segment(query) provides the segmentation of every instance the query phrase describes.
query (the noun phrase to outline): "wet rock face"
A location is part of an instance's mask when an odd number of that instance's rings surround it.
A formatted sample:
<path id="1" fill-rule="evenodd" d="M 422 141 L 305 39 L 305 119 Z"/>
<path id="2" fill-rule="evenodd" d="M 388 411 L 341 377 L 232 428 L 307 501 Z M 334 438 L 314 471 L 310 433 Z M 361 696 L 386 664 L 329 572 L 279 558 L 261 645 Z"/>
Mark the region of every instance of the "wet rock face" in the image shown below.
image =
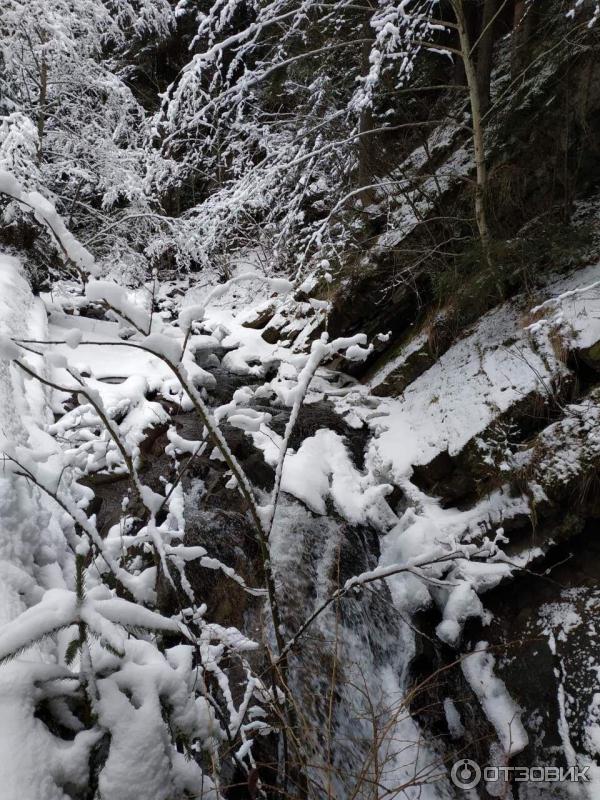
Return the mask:
<path id="1" fill-rule="evenodd" d="M 495 731 L 486 719 L 476 698 L 461 673 L 460 663 L 465 654 L 486 641 L 496 661 L 494 670 L 521 711 L 521 719 L 529 739 L 528 747 L 507 762 L 514 766 L 551 766 L 594 765 L 600 763 L 600 629 L 598 622 L 600 607 L 600 515 L 585 523 L 583 530 L 549 551 L 545 558 L 485 595 L 482 600 L 493 616 L 489 626 L 473 621 L 467 624 L 459 652 L 449 649 L 435 639 L 435 628 L 439 619 L 437 612 L 430 610 L 416 617 L 417 651 L 411 667 L 415 682 L 420 687 L 411 704 L 411 710 L 431 737 L 437 738 L 449 762 L 467 756 L 482 765 L 506 765 L 498 754 Z M 538 788 L 532 784 L 512 784 L 512 796 L 521 800 L 574 797 L 588 800 L 584 785 L 572 787 L 568 793 L 563 784 Z M 453 735 L 444 706 L 449 697 L 456 708 L 464 731 L 457 737 Z M 490 787 L 490 793 L 480 786 L 478 797 L 509 796 L 496 793 L 503 787 Z"/>
<path id="2" fill-rule="evenodd" d="M 332 299 L 332 307 L 329 315 L 327 328 L 332 338 L 351 335 L 358 332 L 364 332 L 374 341 L 375 349 L 373 354 L 366 362 L 344 365 L 350 374 L 363 375 L 371 364 L 387 349 L 388 345 L 379 343 L 374 337 L 380 333 L 392 332 L 392 341 L 398 341 L 422 315 L 424 298 L 428 296 L 430 290 L 429 281 L 424 270 L 416 276 L 415 281 L 402 282 L 397 286 L 386 291 L 385 287 L 389 280 L 393 268 L 382 259 L 373 254 L 374 263 L 359 271 L 340 287 Z"/>
<path id="3" fill-rule="evenodd" d="M 586 365 L 596 373 L 600 373 L 600 341 L 590 347 L 581 349 L 577 351 L 577 357 Z"/>
<path id="4" fill-rule="evenodd" d="M 97 528 L 103 536 L 107 534 L 111 527 L 120 521 L 122 514 L 122 504 L 125 497 L 132 498 L 132 484 L 129 477 L 121 474 L 100 473 L 91 474 L 80 480 L 81 484 L 91 487 L 95 493 L 92 504 L 88 509 L 88 513 L 96 513 Z M 159 492 L 162 488 L 161 478 L 173 475 L 173 463 L 165 453 L 165 448 L 168 443 L 166 435 L 167 425 L 160 423 L 144 430 L 145 438 L 140 445 L 140 472 L 143 476 L 144 483 Z M 143 513 L 143 509 L 129 505 L 130 512 L 134 515 Z"/>
<path id="5" fill-rule="evenodd" d="M 192 484 L 185 497 L 186 530 L 183 542 L 186 546 L 203 546 L 213 559 L 220 561 L 224 566 L 233 568 L 239 576 L 243 578 L 247 586 L 262 588 L 262 572 L 254 532 L 245 515 L 238 511 L 223 509 L 203 510 L 198 500 L 199 491 Z M 186 576 L 190 584 L 207 605 L 207 618 L 225 627 L 233 626 L 243 631 L 250 637 L 257 632 L 249 630 L 249 614 L 256 613 L 263 602 L 249 594 L 237 583 L 217 568 L 209 568 L 201 565 L 195 560 L 186 565 Z"/>
<path id="6" fill-rule="evenodd" d="M 508 587 L 501 587 L 486 596 L 486 605 L 495 615 L 489 629 L 477 632 L 496 648 L 498 673 L 523 711 L 522 719 L 529 735 L 529 746 L 517 757 L 516 764 L 527 765 L 546 764 L 568 766 L 570 749 L 589 757 L 589 763 L 597 762 L 600 755 L 600 695 L 600 631 L 598 627 L 600 566 L 599 519 L 589 523 L 585 532 L 554 552 L 547 565 L 548 575 L 525 574 Z"/>
<path id="7" fill-rule="evenodd" d="M 410 383 L 415 380 L 435 363 L 436 357 L 432 353 L 428 342 L 425 342 L 400 365 L 389 373 L 384 380 L 379 383 L 373 388 L 372 393 L 376 396 L 382 397 L 397 396 L 401 395 Z"/>
<path id="8" fill-rule="evenodd" d="M 597 535 L 600 521 L 595 521 L 585 533 L 555 551 L 545 566 L 549 572 L 527 573 L 485 595 L 485 605 L 494 615 L 488 627 L 474 622 L 467 625 L 460 652 L 449 650 L 433 637 L 438 615 L 432 611 L 421 614 L 414 621 L 421 633 L 417 638 L 417 652 L 412 663 L 412 671 L 417 688 L 410 708 L 430 737 L 437 739 L 450 765 L 460 758 L 471 758 L 481 765 L 510 765 L 515 767 L 591 765 L 593 769 L 600 759 L 600 631 L 598 626 L 600 565 L 600 545 Z M 494 674 L 501 679 L 518 707 L 529 742 L 524 750 L 509 760 L 498 750 L 496 733 L 484 715 L 478 701 L 464 679 L 460 665 L 465 653 L 479 646 L 482 640 L 488 642 L 495 659 Z M 548 798 L 589 798 L 584 784 L 572 786 L 513 782 L 510 787 L 493 784 L 478 787 L 476 796 L 485 800 L 492 797 L 512 797 L 521 800 L 540 800 Z M 449 698 L 457 712 L 461 730 L 450 724 L 447 709 Z"/>

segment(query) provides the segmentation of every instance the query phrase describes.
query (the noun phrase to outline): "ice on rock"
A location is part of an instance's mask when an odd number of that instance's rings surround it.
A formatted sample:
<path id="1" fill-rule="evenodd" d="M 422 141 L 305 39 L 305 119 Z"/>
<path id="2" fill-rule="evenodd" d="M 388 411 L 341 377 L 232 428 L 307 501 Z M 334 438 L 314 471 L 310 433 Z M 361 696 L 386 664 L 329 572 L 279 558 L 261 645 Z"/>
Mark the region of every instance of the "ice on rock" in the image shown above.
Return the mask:
<path id="1" fill-rule="evenodd" d="M 461 660 L 461 666 L 464 677 L 477 697 L 486 716 L 496 731 L 500 743 L 506 756 L 511 757 L 522 751 L 528 745 L 528 736 L 521 721 L 519 708 L 509 695 L 503 681 L 494 675 L 495 659 L 489 651 L 487 642 L 481 641 L 475 647 L 473 651 Z"/>

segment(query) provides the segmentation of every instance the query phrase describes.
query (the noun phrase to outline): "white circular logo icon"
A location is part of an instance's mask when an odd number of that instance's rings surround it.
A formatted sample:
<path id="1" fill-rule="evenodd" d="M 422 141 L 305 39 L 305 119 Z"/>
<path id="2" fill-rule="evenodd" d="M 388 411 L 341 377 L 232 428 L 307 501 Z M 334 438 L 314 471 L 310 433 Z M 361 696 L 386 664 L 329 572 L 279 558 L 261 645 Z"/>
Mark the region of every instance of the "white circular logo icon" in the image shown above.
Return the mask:
<path id="1" fill-rule="evenodd" d="M 481 779 L 481 769 L 477 763 L 469 759 L 462 759 L 453 764 L 451 771 L 451 779 L 455 786 L 461 789 L 466 790 L 473 788 L 478 785 Z"/>

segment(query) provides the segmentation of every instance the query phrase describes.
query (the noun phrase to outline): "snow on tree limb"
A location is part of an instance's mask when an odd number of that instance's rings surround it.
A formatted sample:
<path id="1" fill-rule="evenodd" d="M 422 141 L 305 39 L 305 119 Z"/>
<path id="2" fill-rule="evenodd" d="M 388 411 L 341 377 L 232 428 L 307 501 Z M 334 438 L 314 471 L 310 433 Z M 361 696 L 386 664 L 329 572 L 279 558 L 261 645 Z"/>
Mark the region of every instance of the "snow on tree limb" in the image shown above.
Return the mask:
<path id="1" fill-rule="evenodd" d="M 97 267 L 94 259 L 90 252 L 78 242 L 70 232 L 52 204 L 37 192 L 25 192 L 14 176 L 4 170 L 0 170 L 0 192 L 33 212 L 37 221 L 48 229 L 66 260 L 66 265 L 73 264 L 82 276 L 93 275 L 97 273 Z"/>

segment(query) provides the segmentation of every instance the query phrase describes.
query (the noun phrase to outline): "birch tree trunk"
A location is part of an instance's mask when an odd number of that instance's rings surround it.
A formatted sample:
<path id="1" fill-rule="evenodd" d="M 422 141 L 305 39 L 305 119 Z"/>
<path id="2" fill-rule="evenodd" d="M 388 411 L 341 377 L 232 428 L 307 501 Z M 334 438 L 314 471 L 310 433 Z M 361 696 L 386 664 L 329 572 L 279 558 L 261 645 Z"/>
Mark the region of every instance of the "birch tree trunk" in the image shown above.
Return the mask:
<path id="1" fill-rule="evenodd" d="M 468 86 L 472 120 L 474 152 L 476 169 L 475 200 L 475 217 L 484 258 L 491 266 L 490 245 L 490 238 L 485 203 L 485 199 L 487 187 L 487 170 L 485 158 L 484 133 L 478 81 L 470 41 L 466 24 L 466 18 L 464 10 L 464 0 L 451 0 L 456 19 L 463 62 Z"/>

